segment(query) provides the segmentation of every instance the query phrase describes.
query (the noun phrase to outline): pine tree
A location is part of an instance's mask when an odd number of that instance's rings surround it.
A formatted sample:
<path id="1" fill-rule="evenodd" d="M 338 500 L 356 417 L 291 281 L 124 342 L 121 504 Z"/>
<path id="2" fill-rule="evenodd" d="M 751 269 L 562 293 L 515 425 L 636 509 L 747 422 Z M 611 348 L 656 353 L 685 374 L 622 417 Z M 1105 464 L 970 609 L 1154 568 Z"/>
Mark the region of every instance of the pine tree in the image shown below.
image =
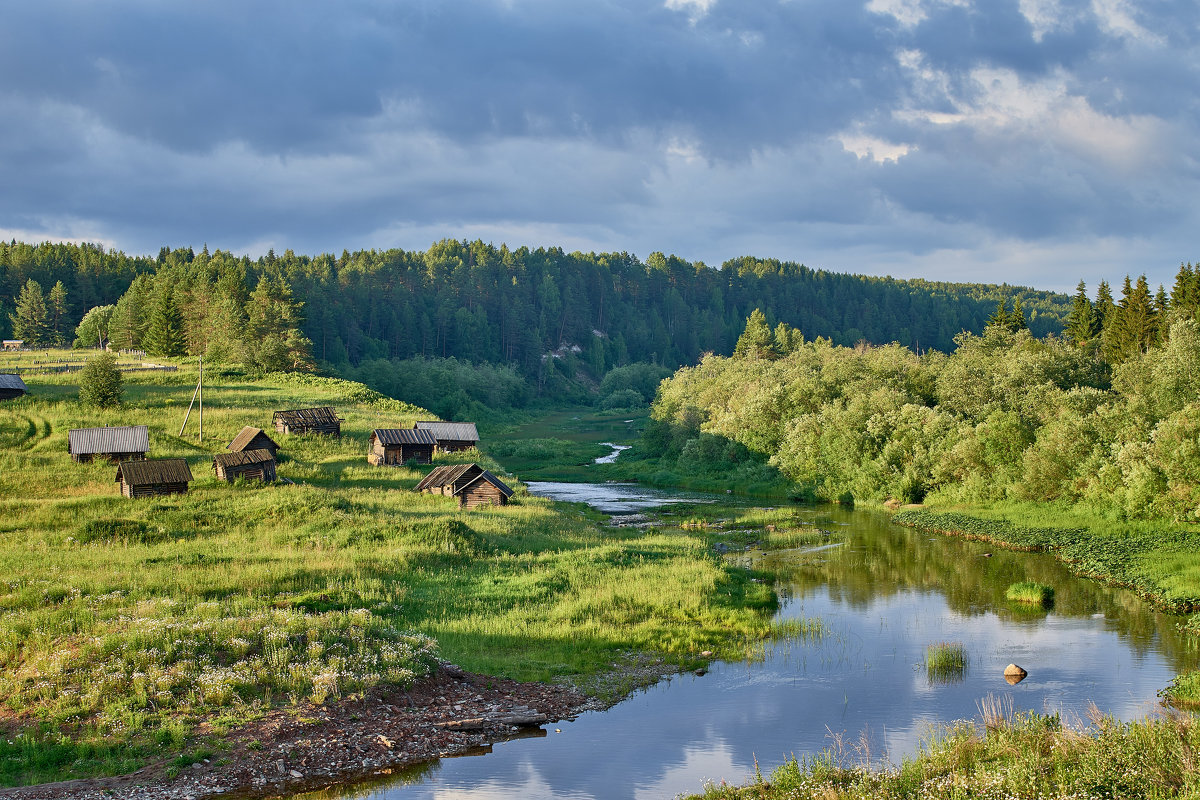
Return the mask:
<path id="1" fill-rule="evenodd" d="M 765 315 L 760 309 L 756 308 L 749 317 L 744 330 L 737 342 L 734 351 L 734 357 L 754 359 L 776 359 L 780 355 L 776 342 L 775 336 L 767 322 Z"/>
<path id="2" fill-rule="evenodd" d="M 1024 314 L 1021 299 L 1017 297 L 1014 298 L 1013 309 L 1008 319 L 1008 329 L 1013 332 L 1029 328 Z"/>
<path id="3" fill-rule="evenodd" d="M 1009 322 L 1010 318 L 1007 309 L 1007 302 L 1005 298 L 1001 298 L 998 302 L 995 310 L 987 322 L 987 327 L 995 327 L 1007 330 L 1009 327 Z"/>
<path id="4" fill-rule="evenodd" d="M 66 342 L 67 309 L 67 291 L 63 282 L 60 280 L 55 283 L 47 297 L 48 333 L 52 343 L 56 346 L 64 346 Z"/>
<path id="5" fill-rule="evenodd" d="M 1077 292 L 1073 300 L 1072 310 L 1067 318 L 1064 333 L 1069 341 L 1078 346 L 1090 341 L 1097 335 L 1099 328 L 1097 316 L 1092 303 L 1087 295 L 1085 282 L 1081 280 L 1077 287 Z"/>
<path id="6" fill-rule="evenodd" d="M 13 338 L 23 340 L 28 347 L 41 347 L 50 343 L 50 331 L 47 319 L 48 315 L 42 288 L 35 280 L 29 279 L 23 287 L 17 300 L 15 310 L 10 316 Z"/>
<path id="7" fill-rule="evenodd" d="M 157 356 L 178 356 L 185 353 L 185 345 L 181 317 L 172 292 L 169 288 L 163 287 L 156 292 L 157 296 L 152 306 L 145 336 L 144 345 L 147 354 Z"/>
<path id="8" fill-rule="evenodd" d="M 1097 293 L 1097 299 L 1094 307 L 1096 316 L 1097 335 L 1109 324 L 1110 319 L 1115 311 L 1114 299 L 1107 281 L 1102 280 L 1099 285 Z"/>
<path id="9" fill-rule="evenodd" d="M 1182 264 L 1176 278 L 1170 297 L 1170 306 L 1181 314 L 1194 319 L 1200 311 L 1200 269 L 1193 268 L 1192 263 Z"/>

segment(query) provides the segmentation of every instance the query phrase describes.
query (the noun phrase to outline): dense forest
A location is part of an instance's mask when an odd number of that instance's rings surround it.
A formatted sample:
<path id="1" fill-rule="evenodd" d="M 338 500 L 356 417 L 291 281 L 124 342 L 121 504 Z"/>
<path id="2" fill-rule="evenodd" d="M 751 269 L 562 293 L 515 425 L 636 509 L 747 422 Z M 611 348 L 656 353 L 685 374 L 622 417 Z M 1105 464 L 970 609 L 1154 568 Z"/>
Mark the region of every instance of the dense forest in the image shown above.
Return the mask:
<path id="1" fill-rule="evenodd" d="M 566 253 L 559 249 L 498 248 L 481 242 L 441 241 L 422 253 L 396 250 L 303 256 L 288 252 L 252 260 L 221 251 L 162 248 L 156 258 L 137 258 L 91 245 L 13 243 L 0 243 L 0 332 L 41 344 L 72 341 L 77 324 L 92 308 L 112 306 L 111 331 L 103 330 L 109 311 L 97 316 L 96 338 L 107 333 L 115 346 L 163 355 L 188 354 L 261 366 L 299 368 L 311 360 L 342 368 L 380 360 L 453 358 L 473 364 L 504 365 L 542 389 L 559 372 L 582 368 L 598 380 L 609 368 L 640 361 L 671 367 L 695 362 L 704 352 L 730 354 L 749 312 L 760 307 L 772 324 L 785 323 L 810 338 L 825 337 L 838 344 L 898 342 L 913 349 L 952 349 L 957 333 L 982 330 L 997 301 L 1020 299 L 1030 328 L 1038 335 L 1059 331 L 1070 308 L 1067 296 L 1018 287 L 940 283 L 830 273 L 787 262 L 742 257 L 714 268 L 654 252 L 643 262 L 627 253 Z"/>
<path id="2" fill-rule="evenodd" d="M 681 475 L 741 474 L 757 478 L 772 468 L 803 491 L 821 499 L 917 502 L 932 494 L 947 502 L 976 504 L 1008 499 L 1065 502 L 1121 518 L 1158 517 L 1200 522 L 1200 268 L 1182 265 L 1171 292 L 1152 293 L 1144 278 L 1125 281 L 1118 300 L 1102 283 L 1093 302 L 1081 282 L 1062 336 L 1037 336 L 1027 327 L 1022 310 L 999 304 L 982 333 L 960 333 L 952 352 L 916 352 L 901 345 L 843 347 L 827 339 L 805 340 L 783 326 L 771 327 L 763 313 L 753 311 L 731 357 L 710 356 L 662 383 L 642 448 Z"/>

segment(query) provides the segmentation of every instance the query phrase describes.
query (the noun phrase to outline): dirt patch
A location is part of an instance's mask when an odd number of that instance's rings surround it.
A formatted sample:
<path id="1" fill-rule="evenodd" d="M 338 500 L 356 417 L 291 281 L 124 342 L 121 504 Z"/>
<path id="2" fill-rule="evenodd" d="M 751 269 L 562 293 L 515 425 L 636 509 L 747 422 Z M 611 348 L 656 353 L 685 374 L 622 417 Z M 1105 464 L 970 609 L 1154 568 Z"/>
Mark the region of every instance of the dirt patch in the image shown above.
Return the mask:
<path id="1" fill-rule="evenodd" d="M 467 673 L 451 665 L 441 665 L 434 674 L 415 683 L 409 690 L 374 691 L 329 705 L 307 705 L 276 711 L 228 736 L 228 747 L 206 761 L 170 774 L 165 761 L 124 776 L 80 780 L 1 790 L 0 797 L 27 800 L 70 797 L 74 800 L 202 800 L 215 797 L 251 798 L 286 795 L 369 780 L 438 757 L 459 754 L 536 731 L 539 725 L 572 718 L 582 711 L 600 708 L 604 705 L 573 688 L 535 683 L 523 683 Z"/>

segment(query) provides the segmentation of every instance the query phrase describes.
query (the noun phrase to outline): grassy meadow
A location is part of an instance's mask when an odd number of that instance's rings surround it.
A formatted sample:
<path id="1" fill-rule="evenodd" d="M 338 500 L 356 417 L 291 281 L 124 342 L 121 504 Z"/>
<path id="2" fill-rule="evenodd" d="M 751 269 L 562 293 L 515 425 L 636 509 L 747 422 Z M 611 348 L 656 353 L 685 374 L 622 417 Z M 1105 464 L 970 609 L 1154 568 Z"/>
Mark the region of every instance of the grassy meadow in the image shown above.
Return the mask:
<path id="1" fill-rule="evenodd" d="M 724 658 L 742 658 L 775 631 L 769 615 L 777 601 L 769 585 L 716 559 L 703 531 L 614 529 L 518 490 L 509 507 L 460 512 L 453 500 L 409 492 L 428 469 L 371 467 L 365 459 L 371 429 L 404 426 L 431 414 L 347 381 L 278 373 L 256 378 L 206 369 L 203 440 L 195 410 L 182 437 L 178 433 L 196 382 L 196 365 L 182 362 L 178 372 L 128 373 L 122 406 L 98 411 L 79 405 L 74 375 L 24 375 L 31 396 L 0 404 L 0 729 L 0 784 L 11 785 L 123 771 L 200 746 L 200 734 L 221 734 L 275 706 L 335 700 L 378 684 L 404 684 L 425 673 L 439 657 L 470 670 L 526 680 L 564 680 L 615 696 L 634 687 L 611 673 L 649 656 L 683 667 L 699 665 L 703 650 Z M 65 450 L 70 427 L 148 424 L 152 458 L 185 457 L 195 478 L 188 495 L 136 500 L 121 497 L 113 464 L 74 464 Z M 210 462 L 245 424 L 265 428 L 281 445 L 278 472 L 293 485 L 224 484 L 215 479 Z M 272 410 L 332 404 L 343 418 L 343 437 L 276 436 L 269 430 Z M 460 459 L 499 465 L 475 452 Z"/>

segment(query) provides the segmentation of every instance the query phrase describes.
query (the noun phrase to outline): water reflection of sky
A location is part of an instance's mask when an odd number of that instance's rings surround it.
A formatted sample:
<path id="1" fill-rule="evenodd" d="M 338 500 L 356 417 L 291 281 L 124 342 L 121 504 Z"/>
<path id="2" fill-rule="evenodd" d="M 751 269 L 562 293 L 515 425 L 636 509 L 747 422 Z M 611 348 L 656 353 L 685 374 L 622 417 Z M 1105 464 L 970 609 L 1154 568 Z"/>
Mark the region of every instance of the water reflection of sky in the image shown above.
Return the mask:
<path id="1" fill-rule="evenodd" d="M 565 502 L 585 502 L 603 513 L 614 514 L 631 513 L 678 503 L 711 503 L 716 501 L 711 495 L 654 489 L 631 483 L 596 484 L 555 482 L 531 482 L 526 483 L 530 493 Z"/>
<path id="2" fill-rule="evenodd" d="M 634 798 L 654 800 L 702 790 L 705 781 L 740 783 L 752 778 L 756 759 L 765 774 L 791 755 L 814 754 L 842 739 L 847 759 L 889 757 L 894 763 L 916 752 L 934 724 L 980 717 L 980 701 L 989 696 L 1009 699 L 1016 711 L 1061 712 L 1068 723 L 1085 717 L 1090 703 L 1122 719 L 1140 718 L 1153 710 L 1156 694 L 1175 673 L 1156 636 L 1151 646 L 1131 647 L 1127 637 L 1101 613 L 1054 614 L 1032 619 L 1005 617 L 979 606 L 967 613 L 954 609 L 938 591 L 904 589 L 866 600 L 820 585 L 796 590 L 780 612 L 786 616 L 822 618 L 829 632 L 820 640 L 783 642 L 769 651 L 763 663 L 715 664 L 707 676 L 680 675 L 633 696 L 608 711 L 549 726 L 549 736 L 497 744 L 490 756 L 446 759 L 414 784 L 375 788 L 368 796 L 398 800 L 414 798 Z M 963 642 L 970 663 L 960 682 L 931 683 L 922 664 L 927 644 L 942 641 Z M 1025 667 L 1030 676 L 1016 687 L 1006 684 L 1001 672 L 1010 661 Z"/>

